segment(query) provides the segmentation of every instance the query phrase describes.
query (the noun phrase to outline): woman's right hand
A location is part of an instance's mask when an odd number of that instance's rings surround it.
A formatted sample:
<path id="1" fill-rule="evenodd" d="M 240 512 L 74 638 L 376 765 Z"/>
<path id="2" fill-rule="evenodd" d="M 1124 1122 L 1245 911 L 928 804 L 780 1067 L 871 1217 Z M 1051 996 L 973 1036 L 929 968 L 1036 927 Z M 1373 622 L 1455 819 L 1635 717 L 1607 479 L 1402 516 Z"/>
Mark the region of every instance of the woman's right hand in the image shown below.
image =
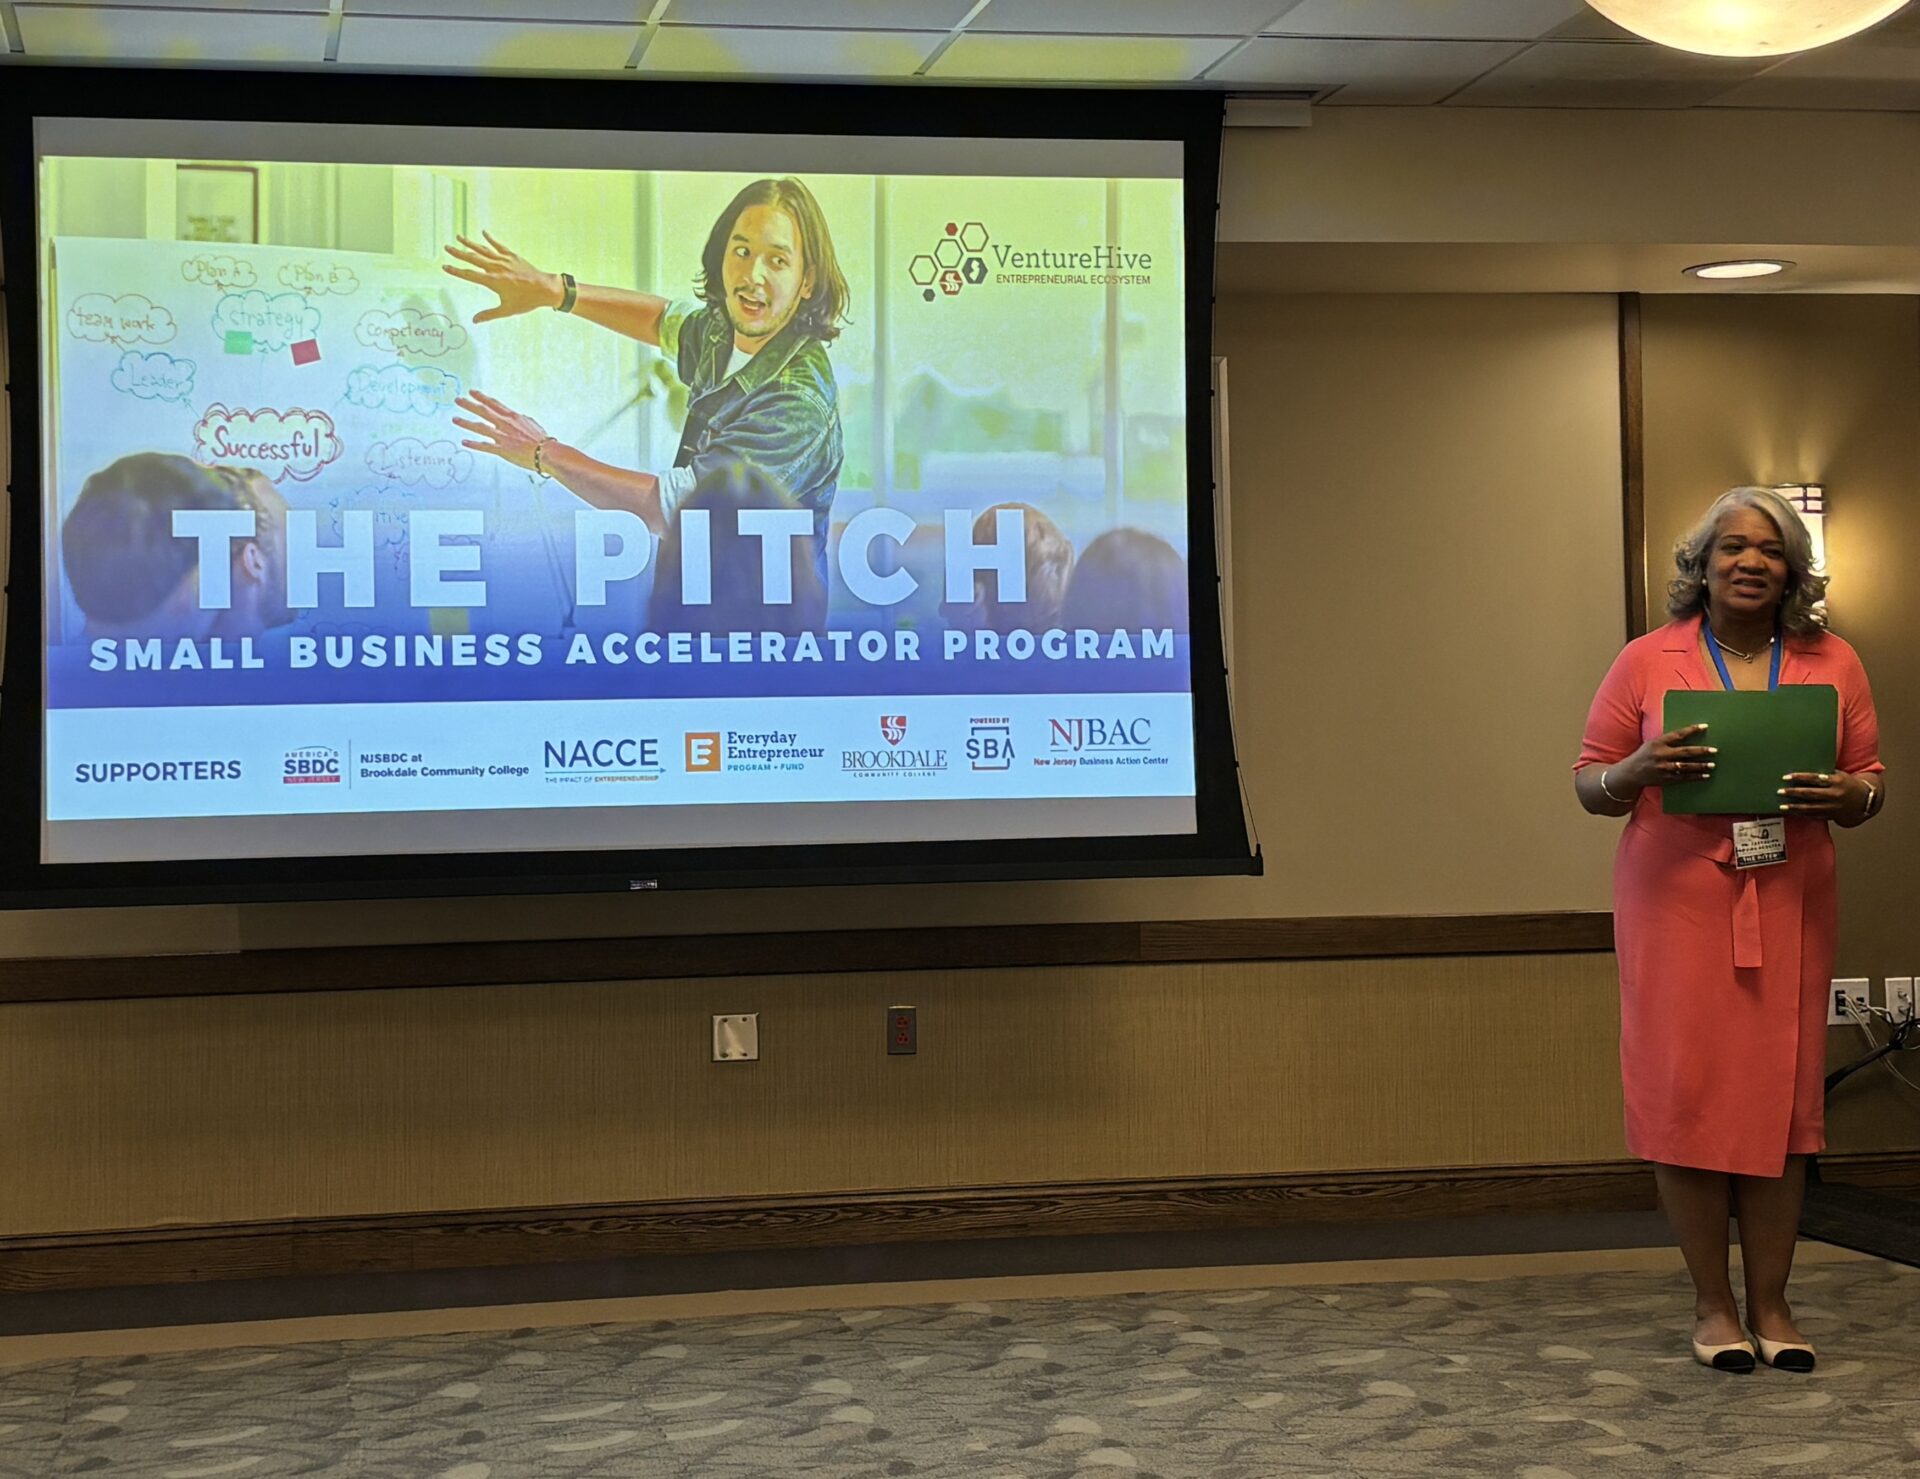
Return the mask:
<path id="1" fill-rule="evenodd" d="M 1694 742 L 1709 728 L 1704 722 L 1667 733 L 1645 743 L 1628 758 L 1609 767 L 1609 776 L 1617 788 L 1647 788 L 1705 781 L 1713 775 L 1716 748 Z"/>
<path id="2" fill-rule="evenodd" d="M 499 298 L 497 305 L 474 315 L 473 323 L 480 324 L 525 313 L 536 309 L 557 307 L 562 300 L 563 285 L 558 273 L 545 273 L 483 230 L 484 244 L 457 235 L 458 246 L 446 245 L 445 252 L 468 266 L 462 267 L 443 264 L 443 272 L 491 290 Z"/>

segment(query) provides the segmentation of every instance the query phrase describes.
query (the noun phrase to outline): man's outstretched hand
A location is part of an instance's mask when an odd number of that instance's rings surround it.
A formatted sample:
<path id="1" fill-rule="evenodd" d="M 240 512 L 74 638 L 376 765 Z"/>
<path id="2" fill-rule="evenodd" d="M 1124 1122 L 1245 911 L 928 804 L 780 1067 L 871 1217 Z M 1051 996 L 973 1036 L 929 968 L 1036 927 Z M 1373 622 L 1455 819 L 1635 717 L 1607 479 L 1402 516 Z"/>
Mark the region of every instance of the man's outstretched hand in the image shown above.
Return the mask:
<path id="1" fill-rule="evenodd" d="M 545 273 L 483 230 L 484 242 L 476 242 L 464 236 L 456 236 L 457 245 L 446 245 L 445 252 L 467 266 L 442 265 L 445 273 L 494 291 L 499 303 L 474 315 L 473 323 L 481 324 L 543 308 L 555 308 L 562 300 L 562 284 L 558 273 Z"/>

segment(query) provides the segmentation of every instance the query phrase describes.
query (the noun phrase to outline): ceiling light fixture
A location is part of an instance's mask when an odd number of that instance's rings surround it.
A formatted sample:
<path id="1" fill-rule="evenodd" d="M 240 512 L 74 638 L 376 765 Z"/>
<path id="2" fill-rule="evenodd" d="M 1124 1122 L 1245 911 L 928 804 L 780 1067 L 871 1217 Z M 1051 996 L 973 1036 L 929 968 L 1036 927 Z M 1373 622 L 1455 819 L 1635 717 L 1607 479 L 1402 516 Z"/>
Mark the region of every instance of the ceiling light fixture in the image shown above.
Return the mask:
<path id="1" fill-rule="evenodd" d="M 1742 259 L 1692 265 L 1682 269 L 1685 274 L 1708 280 L 1732 280 L 1754 278 L 1779 274 L 1794 266 L 1793 262 L 1781 259 Z"/>
<path id="2" fill-rule="evenodd" d="M 1715 56 L 1746 57 L 1784 55 L 1831 43 L 1862 31 L 1901 10 L 1908 0 L 1587 0 L 1593 8 L 1622 27 L 1653 42 L 1679 50 Z"/>

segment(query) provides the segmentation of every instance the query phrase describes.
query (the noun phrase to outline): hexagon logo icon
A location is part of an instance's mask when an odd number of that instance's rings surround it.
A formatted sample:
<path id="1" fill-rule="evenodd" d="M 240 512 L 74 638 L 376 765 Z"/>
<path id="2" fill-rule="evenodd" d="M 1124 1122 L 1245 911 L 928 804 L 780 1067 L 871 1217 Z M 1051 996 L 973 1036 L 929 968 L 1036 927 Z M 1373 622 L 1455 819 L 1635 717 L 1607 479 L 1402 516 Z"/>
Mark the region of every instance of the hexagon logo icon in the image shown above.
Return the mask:
<path id="1" fill-rule="evenodd" d="M 989 239 L 987 231 L 983 224 L 978 222 L 969 222 L 961 227 L 958 238 L 963 250 L 970 254 L 977 254 L 983 252 Z"/>
<path id="2" fill-rule="evenodd" d="M 948 269 L 942 272 L 940 279 L 940 287 L 942 292 L 949 296 L 956 295 L 962 290 L 964 283 L 959 271 L 952 269 Z"/>
<path id="3" fill-rule="evenodd" d="M 927 286 L 933 283 L 937 275 L 938 267 L 931 255 L 922 254 L 914 257 L 909 264 L 909 273 L 912 281 L 918 286 Z"/>
<path id="4" fill-rule="evenodd" d="M 987 269 L 983 257 L 975 255 L 967 257 L 961 269 L 963 277 L 969 284 L 978 285 L 986 281 Z"/>
<path id="5" fill-rule="evenodd" d="M 959 266 L 963 256 L 963 252 L 959 242 L 952 238 L 944 238 L 939 241 L 933 254 L 938 265 L 943 268 L 954 268 Z"/>

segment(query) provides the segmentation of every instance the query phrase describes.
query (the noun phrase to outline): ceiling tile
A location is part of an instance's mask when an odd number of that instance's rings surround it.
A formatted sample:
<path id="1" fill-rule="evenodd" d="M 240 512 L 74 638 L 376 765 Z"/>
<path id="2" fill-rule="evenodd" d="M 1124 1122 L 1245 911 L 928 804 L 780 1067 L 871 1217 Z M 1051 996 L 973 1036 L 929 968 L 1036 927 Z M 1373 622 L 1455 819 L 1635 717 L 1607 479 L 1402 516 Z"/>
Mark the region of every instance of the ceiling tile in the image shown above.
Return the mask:
<path id="1" fill-rule="evenodd" d="M 1672 108 L 1696 106 L 1720 95 L 1774 63 L 1772 58 L 1719 58 L 1685 53 L 1649 44 L 1604 44 L 1573 42 L 1539 42 L 1449 99 L 1452 104 L 1469 106 Z"/>
<path id="2" fill-rule="evenodd" d="M 1762 75 L 1740 84 L 1712 99 L 1714 105 L 1738 107 L 1903 111 L 1920 111 L 1920 47 L 1911 44 L 1860 49 L 1825 48 L 1793 56 Z"/>
<path id="3" fill-rule="evenodd" d="M 766 0 L 670 0 L 662 20 L 674 24 L 754 26 L 801 29 L 822 27 L 880 31 L 929 30 L 946 31 L 959 24 L 973 7 L 973 0 L 778 0 L 777 5 Z"/>
<path id="4" fill-rule="evenodd" d="M 21 2 L 14 7 L 26 56 L 182 61 L 317 62 L 323 60 L 326 38 L 326 15 L 225 11 L 171 12 L 151 7 L 104 6 L 74 7 Z"/>
<path id="5" fill-rule="evenodd" d="M 1396 42 L 1267 37 L 1254 40 L 1206 75 L 1208 81 L 1316 92 L 1338 88 L 1328 102 L 1412 105 L 1434 104 L 1520 51 L 1526 42 Z"/>
<path id="6" fill-rule="evenodd" d="M 1233 38 L 1010 35 L 978 35 L 965 32 L 935 62 L 928 74 L 942 79 L 975 80 L 1067 81 L 1090 83 L 1165 82 L 1191 80 L 1239 43 Z"/>
<path id="7" fill-rule="evenodd" d="M 451 19 L 526 20 L 545 22 L 572 21 L 595 21 L 636 25 L 646 20 L 654 0 L 344 0 L 347 16 L 401 16 L 439 21 Z"/>
<path id="8" fill-rule="evenodd" d="M 1289 0 L 1154 0 L 990 0 L 985 10 L 968 25 L 968 32 L 1135 35 L 1244 36 L 1262 29 L 1289 9 Z"/>
<path id="9" fill-rule="evenodd" d="M 1473 0 L 1304 0 L 1267 29 L 1281 34 L 1371 38 L 1474 40 L 1531 40 L 1543 37 L 1587 10 L 1584 0 Z"/>
<path id="10" fill-rule="evenodd" d="M 776 77 L 910 78 L 945 36 L 937 32 L 701 27 L 662 25 L 645 51 L 638 70 L 650 73 L 713 76 L 754 75 Z"/>
<path id="11" fill-rule="evenodd" d="M 617 70 L 625 65 L 641 33 L 636 25 L 564 24 L 474 20 L 436 20 L 365 16 L 348 12 L 342 23 L 338 60 L 347 65 L 402 66 L 425 70 L 521 70 L 536 71 Z"/>

